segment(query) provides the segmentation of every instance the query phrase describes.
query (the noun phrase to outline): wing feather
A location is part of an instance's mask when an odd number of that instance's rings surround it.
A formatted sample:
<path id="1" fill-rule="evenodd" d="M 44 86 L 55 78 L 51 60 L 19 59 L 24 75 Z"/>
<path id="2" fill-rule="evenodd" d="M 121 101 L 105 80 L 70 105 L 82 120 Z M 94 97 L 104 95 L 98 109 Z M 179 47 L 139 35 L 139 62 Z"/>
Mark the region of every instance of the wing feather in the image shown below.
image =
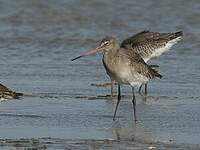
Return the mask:
<path id="1" fill-rule="evenodd" d="M 182 36 L 184 34 L 180 31 L 181 32 L 169 33 L 164 33 L 154 32 L 146 31 L 142 31 L 126 39 L 121 43 L 121 47 L 125 48 L 134 49 L 134 51 L 144 58 L 149 56 L 150 55 L 156 51 L 154 50 L 165 47 L 168 42 L 172 40 Z"/>
<path id="2" fill-rule="evenodd" d="M 128 49 L 124 49 L 120 51 L 119 55 L 123 56 L 125 61 L 126 60 L 127 60 L 130 66 L 131 65 L 133 68 L 133 70 L 146 77 L 149 79 L 151 79 L 155 77 L 157 77 L 161 78 L 162 76 L 154 69 L 149 65 L 145 63 L 145 62 L 139 54 L 135 52 Z"/>

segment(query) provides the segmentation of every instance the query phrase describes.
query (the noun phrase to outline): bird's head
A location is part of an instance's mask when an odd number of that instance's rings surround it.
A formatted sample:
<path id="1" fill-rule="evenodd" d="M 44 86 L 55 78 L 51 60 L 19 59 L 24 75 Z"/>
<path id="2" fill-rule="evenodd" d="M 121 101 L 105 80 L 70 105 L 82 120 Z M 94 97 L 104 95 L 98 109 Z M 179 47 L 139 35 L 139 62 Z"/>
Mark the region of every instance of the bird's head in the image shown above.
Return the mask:
<path id="1" fill-rule="evenodd" d="M 117 41 L 114 37 L 106 37 L 100 42 L 99 46 L 98 46 L 94 49 L 88 51 L 77 57 L 71 60 L 73 61 L 82 57 L 94 54 L 98 52 L 103 53 L 105 53 L 115 48 L 116 46 L 118 49 L 119 45 Z"/>

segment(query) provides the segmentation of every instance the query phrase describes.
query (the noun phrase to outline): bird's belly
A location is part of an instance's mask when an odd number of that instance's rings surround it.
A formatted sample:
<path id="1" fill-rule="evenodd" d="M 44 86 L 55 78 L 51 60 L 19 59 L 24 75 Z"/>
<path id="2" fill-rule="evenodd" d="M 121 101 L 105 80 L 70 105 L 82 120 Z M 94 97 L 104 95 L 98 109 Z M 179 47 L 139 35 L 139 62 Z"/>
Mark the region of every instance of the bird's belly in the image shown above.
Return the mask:
<path id="1" fill-rule="evenodd" d="M 113 64 L 111 63 L 106 63 L 103 59 L 104 66 L 108 75 L 110 76 L 110 78 L 121 84 L 129 84 L 133 86 L 140 85 L 147 82 L 148 80 L 148 78 L 143 75 L 139 74 L 135 69 L 134 71 L 134 66 L 130 66 L 130 64 L 129 63 L 125 63 L 119 62 Z"/>
<path id="2" fill-rule="evenodd" d="M 140 86 L 140 85 L 148 82 L 148 78 L 138 73 L 134 74 L 133 78 L 130 78 L 132 79 L 128 82 L 133 86 Z"/>
<path id="3" fill-rule="evenodd" d="M 147 82 L 148 80 L 147 78 L 140 74 L 136 72 L 134 73 L 130 70 L 132 69 L 119 69 L 121 70 L 117 70 L 119 71 L 115 73 L 114 77 L 117 82 L 121 84 L 129 84 L 133 86 L 140 86 L 142 84 Z"/>
<path id="4" fill-rule="evenodd" d="M 119 83 L 124 84 L 128 84 L 129 83 L 129 79 L 131 78 L 130 72 L 127 70 L 121 69 L 123 70 L 121 70 L 116 73 L 115 74 L 115 80 Z"/>

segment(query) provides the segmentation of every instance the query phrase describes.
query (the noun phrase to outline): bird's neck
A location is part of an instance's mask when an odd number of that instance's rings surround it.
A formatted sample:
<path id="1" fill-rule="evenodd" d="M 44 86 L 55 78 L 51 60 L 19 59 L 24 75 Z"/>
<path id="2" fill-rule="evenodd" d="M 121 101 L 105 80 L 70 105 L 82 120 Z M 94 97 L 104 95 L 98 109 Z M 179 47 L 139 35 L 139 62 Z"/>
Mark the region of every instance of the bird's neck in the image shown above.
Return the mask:
<path id="1" fill-rule="evenodd" d="M 118 59 L 118 53 L 120 49 L 120 47 L 121 46 L 117 45 L 115 47 L 110 50 L 106 52 L 104 52 L 103 57 L 103 61 L 105 69 L 106 67 L 107 72 L 113 72 L 113 68 L 114 68 L 113 66 L 117 63 Z"/>
<path id="2" fill-rule="evenodd" d="M 113 46 L 111 49 L 104 51 L 103 55 L 105 56 L 103 57 L 112 57 L 117 53 L 120 48 L 120 45 L 117 43 L 114 45 Z"/>

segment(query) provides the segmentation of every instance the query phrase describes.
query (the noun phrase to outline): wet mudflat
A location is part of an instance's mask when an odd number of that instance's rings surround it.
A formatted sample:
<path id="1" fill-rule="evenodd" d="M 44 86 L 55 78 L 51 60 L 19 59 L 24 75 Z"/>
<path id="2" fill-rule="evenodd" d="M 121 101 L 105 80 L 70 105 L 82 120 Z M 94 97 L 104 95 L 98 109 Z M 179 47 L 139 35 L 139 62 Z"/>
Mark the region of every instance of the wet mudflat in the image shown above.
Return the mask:
<path id="1" fill-rule="evenodd" d="M 49 149 L 125 149 L 146 149 L 156 147 L 156 149 L 198 149 L 200 141 L 200 87 L 199 38 L 200 34 L 199 25 L 199 3 L 195 1 L 182 1 L 149 1 L 145 0 L 136 2 L 130 0 L 117 2 L 111 1 L 88 2 L 78 1 L 25 1 L 1 0 L 0 5 L 0 48 L 1 52 L 0 59 L 0 77 L 1 83 L 18 92 L 24 92 L 25 96 L 17 100 L 0 101 L 0 149 L 21 149 L 26 148 Z M 69 60 L 81 52 L 97 45 L 99 40 L 107 35 L 116 36 L 120 40 L 137 32 L 146 29 L 157 31 L 170 31 L 183 30 L 185 34 L 184 39 L 171 49 L 171 51 L 149 62 L 160 66 L 159 70 L 164 77 L 160 80 L 150 81 L 148 89 L 149 93 L 146 97 L 136 94 L 138 123 L 134 125 L 131 98 L 131 89 L 127 86 L 122 87 L 123 97 L 118 110 L 116 121 L 112 122 L 112 117 L 116 103 L 116 98 L 105 97 L 110 93 L 110 87 L 99 87 L 93 85 L 102 83 L 109 82 L 101 62 L 101 55 L 81 59 L 73 63 Z"/>

